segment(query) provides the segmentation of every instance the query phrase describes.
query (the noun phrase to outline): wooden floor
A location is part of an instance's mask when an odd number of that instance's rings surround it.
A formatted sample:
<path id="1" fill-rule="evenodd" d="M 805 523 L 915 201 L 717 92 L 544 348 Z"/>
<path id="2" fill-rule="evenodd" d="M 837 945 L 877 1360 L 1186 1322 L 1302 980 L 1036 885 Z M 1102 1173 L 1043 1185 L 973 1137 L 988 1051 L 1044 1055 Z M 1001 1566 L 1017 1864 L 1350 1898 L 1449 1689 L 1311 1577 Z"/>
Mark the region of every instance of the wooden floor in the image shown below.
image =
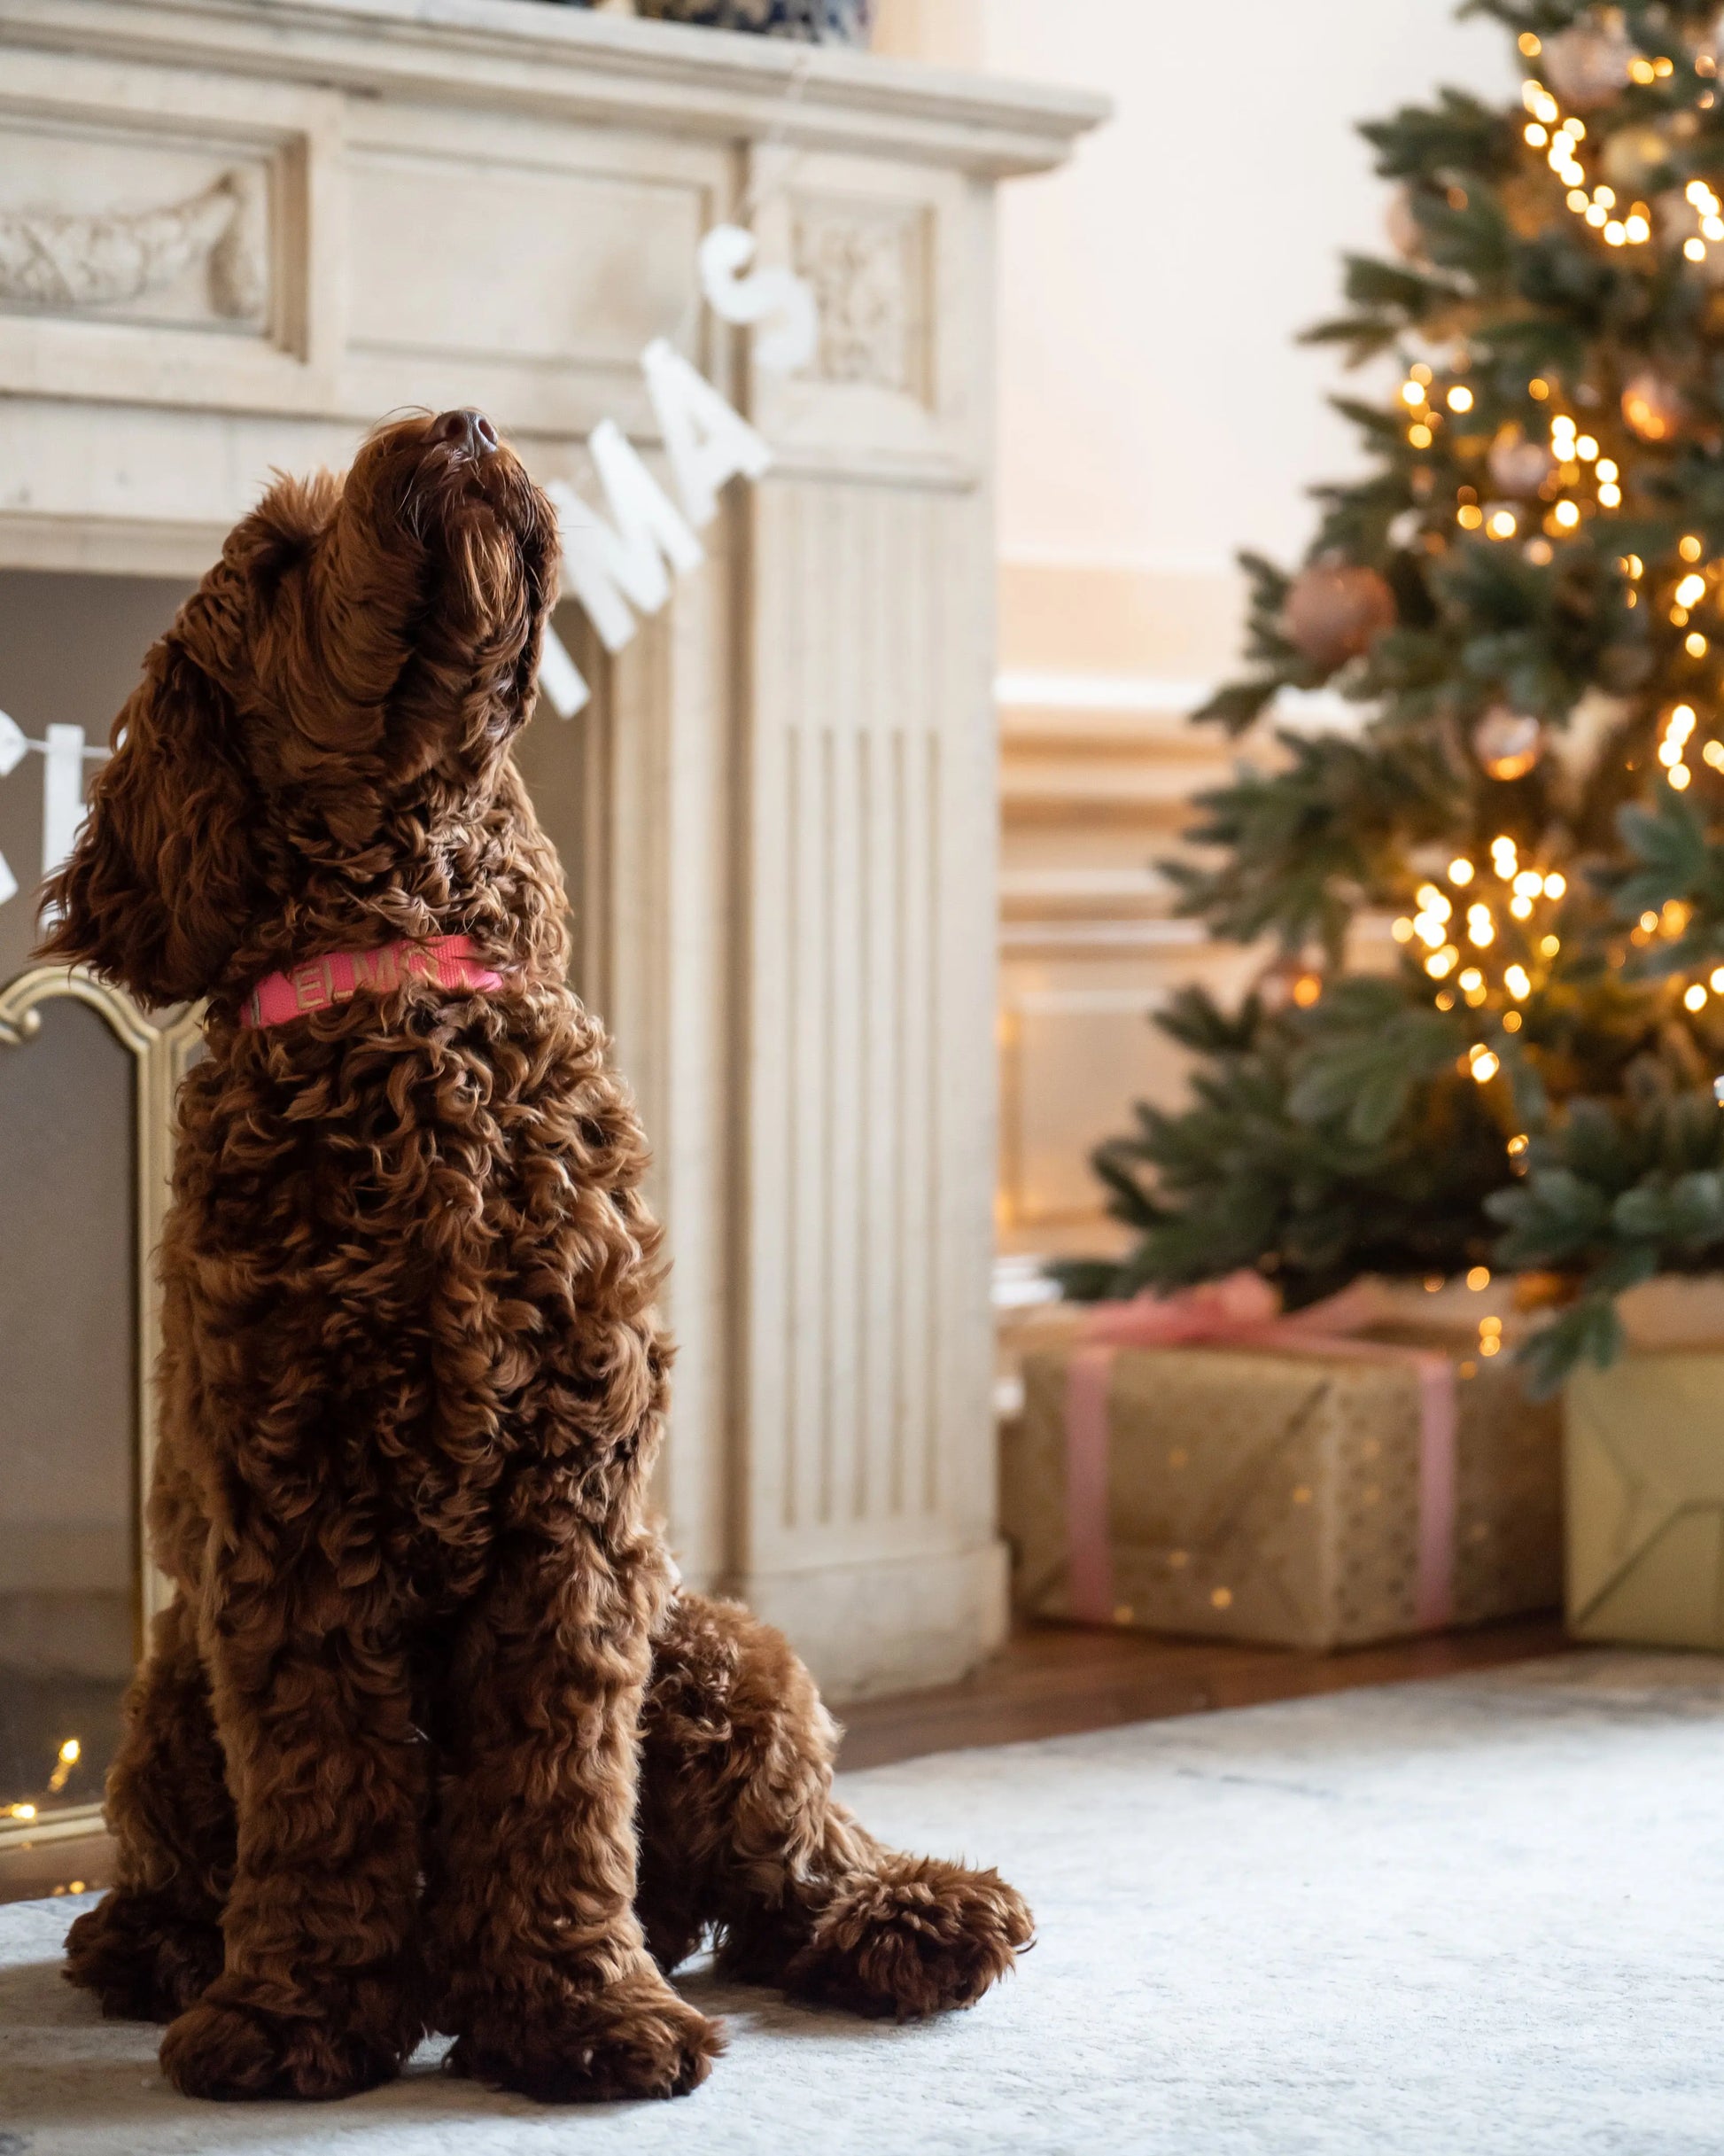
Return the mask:
<path id="1" fill-rule="evenodd" d="M 937 1751 L 995 1745 L 1381 1684 L 1418 1680 L 1557 1653 L 1569 1645 L 1556 1616 L 1329 1655 L 1072 1627 L 1038 1626 L 1017 1633 L 1002 1654 L 963 1683 L 935 1692 L 859 1703 L 842 1711 L 846 1732 L 839 1763 L 847 1770 L 884 1764 Z M 113 1852 L 107 1836 L 99 1835 L 0 1854 L 0 1902 L 42 1897 L 111 1883 Z"/>
<path id="2" fill-rule="evenodd" d="M 1571 1645 L 1554 1613 L 1547 1617 L 1332 1654 L 1158 1637 L 1132 1631 L 1046 1625 L 1020 1631 L 1002 1654 L 961 1684 L 938 1691 L 860 1703 L 838 1710 L 847 1730 L 839 1763 L 849 1770 L 883 1764 L 940 1750 L 989 1746 L 1376 1685 L 1438 1677 L 1562 1651 Z"/>

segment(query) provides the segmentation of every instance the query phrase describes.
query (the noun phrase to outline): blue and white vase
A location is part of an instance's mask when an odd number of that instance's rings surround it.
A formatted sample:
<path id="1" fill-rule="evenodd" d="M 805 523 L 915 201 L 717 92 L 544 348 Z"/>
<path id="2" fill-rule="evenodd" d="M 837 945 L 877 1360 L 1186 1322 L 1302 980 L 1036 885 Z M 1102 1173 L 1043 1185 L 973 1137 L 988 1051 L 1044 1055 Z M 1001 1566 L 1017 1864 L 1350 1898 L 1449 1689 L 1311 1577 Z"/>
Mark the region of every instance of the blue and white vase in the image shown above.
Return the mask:
<path id="1" fill-rule="evenodd" d="M 639 13 L 656 19 L 805 41 L 867 46 L 871 35 L 874 0 L 636 0 Z"/>

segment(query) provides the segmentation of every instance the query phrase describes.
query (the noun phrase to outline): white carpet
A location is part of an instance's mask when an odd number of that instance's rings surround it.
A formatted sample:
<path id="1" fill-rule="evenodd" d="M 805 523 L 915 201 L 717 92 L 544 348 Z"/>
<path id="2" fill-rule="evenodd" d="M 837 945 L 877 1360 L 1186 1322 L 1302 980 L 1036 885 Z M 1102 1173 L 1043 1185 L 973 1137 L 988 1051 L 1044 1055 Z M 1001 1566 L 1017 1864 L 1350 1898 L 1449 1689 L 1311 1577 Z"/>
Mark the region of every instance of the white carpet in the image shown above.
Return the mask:
<path id="1" fill-rule="evenodd" d="M 1588 1654 L 1473 1678 L 1409 1685 L 920 1762 L 850 1778 L 846 1792 L 880 1831 L 919 1848 L 996 1861 L 1035 1904 L 1042 1937 L 1018 1975 L 970 2014 L 901 2030 L 788 2008 L 778 1997 L 688 1977 L 688 1995 L 730 2019 L 731 2047 L 705 2088 L 677 2104 L 557 2113 L 439 2077 L 430 2050 L 400 2084 L 332 2107 L 208 2107 L 176 2098 L 156 2074 L 153 2030 L 105 2023 L 58 1978 L 58 1944 L 77 1904 L 62 1900 L 0 1910 L 0 2156 L 495 2156 L 683 2152 L 695 2156 L 1718 2156 L 1724 2149 L 1724 1662 Z"/>

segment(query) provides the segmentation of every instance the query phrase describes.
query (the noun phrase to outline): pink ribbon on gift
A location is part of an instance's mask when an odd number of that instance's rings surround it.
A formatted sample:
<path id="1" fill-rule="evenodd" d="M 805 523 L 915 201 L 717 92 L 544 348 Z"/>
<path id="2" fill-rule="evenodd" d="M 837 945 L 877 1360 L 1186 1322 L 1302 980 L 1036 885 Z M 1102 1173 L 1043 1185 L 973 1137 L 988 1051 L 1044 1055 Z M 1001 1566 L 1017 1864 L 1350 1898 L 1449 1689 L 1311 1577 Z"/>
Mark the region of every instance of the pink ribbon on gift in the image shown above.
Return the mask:
<path id="1" fill-rule="evenodd" d="M 1111 1623 L 1115 1618 L 1108 1491 L 1108 1407 L 1113 1361 L 1119 1350 L 1206 1345 L 1351 1358 L 1409 1367 L 1417 1376 L 1420 1407 L 1419 1522 L 1416 1611 L 1419 1630 L 1438 1630 L 1452 1620 L 1458 1411 L 1454 1363 L 1444 1351 L 1360 1339 L 1359 1333 L 1393 1315 L 1371 1284 L 1362 1281 L 1296 1313 L 1283 1314 L 1276 1290 L 1256 1273 L 1244 1271 L 1166 1298 L 1146 1293 L 1129 1301 L 1099 1306 L 1089 1319 L 1068 1366 L 1066 1398 L 1068 1543 L 1071 1612 L 1082 1621 Z"/>

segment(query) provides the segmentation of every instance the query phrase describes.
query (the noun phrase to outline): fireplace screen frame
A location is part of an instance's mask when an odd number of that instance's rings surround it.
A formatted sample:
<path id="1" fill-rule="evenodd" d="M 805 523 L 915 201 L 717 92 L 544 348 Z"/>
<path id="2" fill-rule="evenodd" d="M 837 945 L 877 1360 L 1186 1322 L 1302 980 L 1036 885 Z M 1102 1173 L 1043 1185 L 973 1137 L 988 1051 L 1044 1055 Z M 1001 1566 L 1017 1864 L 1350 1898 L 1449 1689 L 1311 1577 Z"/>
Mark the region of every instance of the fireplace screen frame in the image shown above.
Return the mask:
<path id="1" fill-rule="evenodd" d="M 25 1053 L 40 1031 L 42 1008 L 56 1000 L 73 1000 L 94 1010 L 132 1058 L 133 1113 L 135 1331 L 136 1359 L 134 1428 L 131 1441 L 135 1532 L 135 1645 L 141 1654 L 144 1627 L 171 1597 L 171 1584 L 149 1561 L 141 1528 L 153 1463 L 157 1428 L 155 1367 L 160 1329 L 160 1290 L 154 1261 L 169 1203 L 175 1105 L 178 1086 L 195 1057 L 201 1039 L 202 1005 L 173 1011 L 159 1022 L 145 1016 L 128 995 L 80 968 L 35 967 L 0 986 L 0 1053 Z M 34 1817 L 0 1817 L 0 1851 L 88 1834 L 103 1825 L 100 1803 L 82 1803 L 41 1810 Z"/>

